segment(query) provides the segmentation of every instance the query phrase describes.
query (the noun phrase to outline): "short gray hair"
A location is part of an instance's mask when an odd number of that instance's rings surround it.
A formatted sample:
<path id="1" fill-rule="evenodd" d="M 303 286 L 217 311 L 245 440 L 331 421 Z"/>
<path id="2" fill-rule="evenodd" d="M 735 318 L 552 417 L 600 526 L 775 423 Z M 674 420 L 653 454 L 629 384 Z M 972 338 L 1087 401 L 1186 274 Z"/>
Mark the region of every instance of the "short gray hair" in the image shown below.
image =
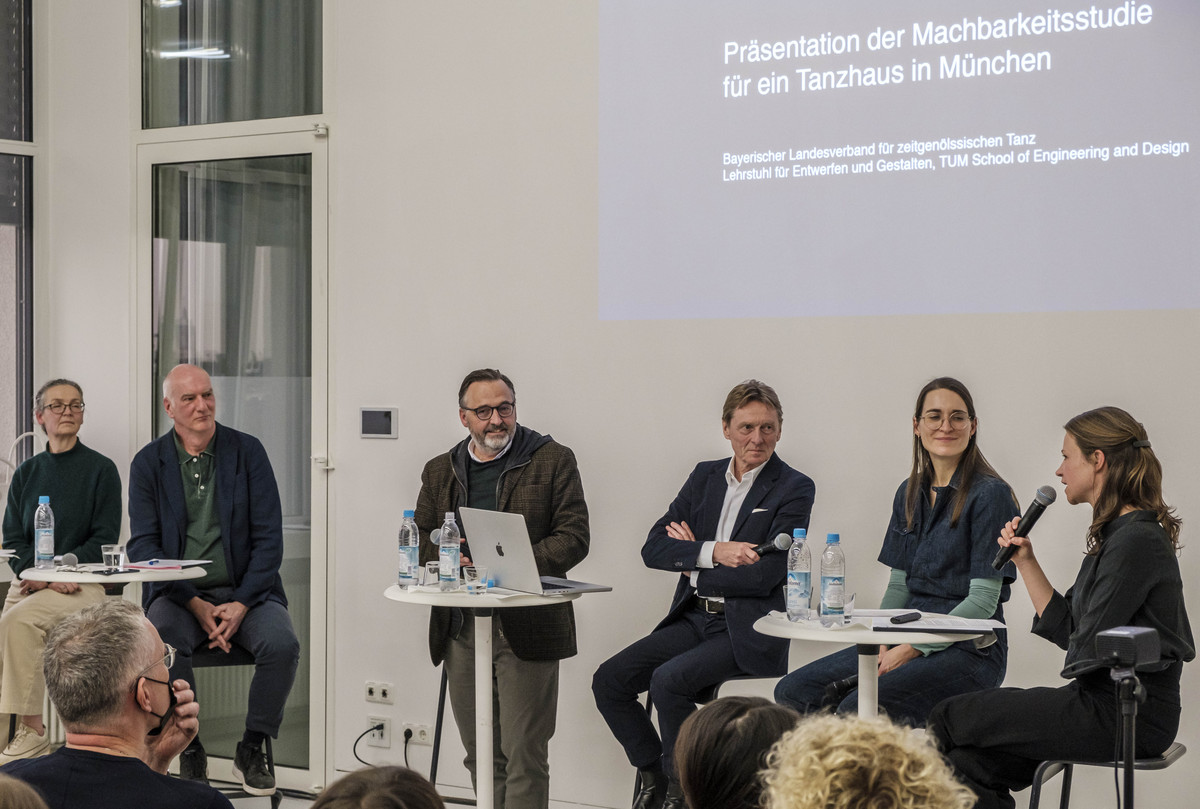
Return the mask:
<path id="1" fill-rule="evenodd" d="M 74 387 L 82 400 L 83 396 L 82 388 L 78 383 L 66 378 L 56 378 L 48 381 L 41 386 L 35 395 L 34 402 L 34 411 L 39 413 L 43 411 L 45 407 L 44 396 L 47 390 L 53 387 L 64 385 Z"/>
<path id="2" fill-rule="evenodd" d="M 78 726 L 93 726 L 118 714 L 131 685 L 143 666 L 140 655 L 146 644 L 146 625 L 143 611 L 139 606 L 123 600 L 111 599 L 64 618 L 48 634 L 44 654 L 44 675 L 49 695 L 65 725 L 72 730 Z"/>

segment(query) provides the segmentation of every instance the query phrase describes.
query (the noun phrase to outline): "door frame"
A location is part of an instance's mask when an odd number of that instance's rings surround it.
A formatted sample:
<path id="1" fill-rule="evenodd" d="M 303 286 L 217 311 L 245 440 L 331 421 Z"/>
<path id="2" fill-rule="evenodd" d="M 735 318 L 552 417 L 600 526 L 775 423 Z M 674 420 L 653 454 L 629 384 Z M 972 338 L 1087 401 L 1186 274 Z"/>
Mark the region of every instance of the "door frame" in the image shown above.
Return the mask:
<path id="1" fill-rule="evenodd" d="M 132 294 L 134 360 L 131 364 L 131 457 L 151 439 L 157 398 L 152 373 L 152 327 L 153 169 L 160 164 L 307 154 L 312 158 L 311 333 L 312 337 L 311 430 L 310 627 L 309 760 L 307 769 L 277 767 L 278 787 L 319 793 L 331 771 L 328 735 L 332 680 L 328 655 L 329 601 L 329 489 L 328 470 L 330 378 L 329 371 L 329 185 L 327 129 L 321 126 L 306 131 L 139 144 L 136 148 L 135 272 Z M 232 762 L 216 758 L 209 765 L 214 779 L 232 780 Z"/>

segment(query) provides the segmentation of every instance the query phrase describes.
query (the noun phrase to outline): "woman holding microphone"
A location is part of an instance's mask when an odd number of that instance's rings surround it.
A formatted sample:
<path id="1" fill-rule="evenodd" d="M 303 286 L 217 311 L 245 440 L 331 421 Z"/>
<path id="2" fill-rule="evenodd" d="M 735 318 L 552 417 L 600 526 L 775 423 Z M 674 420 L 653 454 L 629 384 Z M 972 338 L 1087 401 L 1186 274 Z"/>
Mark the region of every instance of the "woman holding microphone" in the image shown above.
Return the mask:
<path id="1" fill-rule="evenodd" d="M 881 607 L 944 613 L 970 618 L 1002 620 L 1001 602 L 1006 601 L 1015 572 L 1010 564 L 998 572 L 992 568 L 996 532 L 1019 511 L 1011 489 L 987 462 L 977 444 L 977 420 L 972 398 L 964 384 L 947 376 L 928 382 L 917 397 L 912 423 L 913 459 L 910 476 L 897 490 L 879 561 L 892 569 Z M 972 641 L 923 645 L 902 644 L 888 648 L 880 654 L 879 705 L 893 719 L 922 727 L 931 708 L 947 696 L 998 686 L 1004 679 L 1007 655 L 1006 636 L 1000 631 L 994 644 L 978 649 Z M 775 689 L 776 701 L 805 713 L 822 709 L 830 684 L 849 684 L 858 667 L 856 649 L 848 648 L 806 665 L 782 679 Z M 858 690 L 850 688 L 834 697 L 838 713 L 851 713 L 857 710 Z"/>
<path id="2" fill-rule="evenodd" d="M 1086 541 L 1086 554 L 1074 584 L 1063 596 L 1054 589 L 1037 560 L 1028 538 L 1014 536 L 1018 520 L 1009 521 L 997 542 L 1017 548 L 1013 558 L 1037 613 L 1032 631 L 1067 650 L 1063 675 L 1072 682 L 1059 688 L 997 689 L 954 697 L 936 706 L 927 727 L 955 768 L 958 777 L 979 796 L 978 809 L 1015 806 L 1009 791 L 1030 786 L 1037 764 L 1048 759 L 1111 761 L 1121 717 L 1107 663 L 1097 658 L 1096 634 L 1122 625 L 1157 629 L 1161 645 L 1161 660 L 1138 671 L 1147 698 L 1139 709 L 1136 729 L 1137 757 L 1159 755 L 1174 741 L 1180 718 L 1180 676 L 1183 662 L 1194 659 L 1194 644 L 1184 604 L 1178 560 L 1180 521 L 1162 499 L 1161 468 L 1142 425 L 1120 408 L 1104 407 L 1078 415 L 1066 424 L 1059 475 L 1069 503 L 1091 505 L 1093 514 Z"/>

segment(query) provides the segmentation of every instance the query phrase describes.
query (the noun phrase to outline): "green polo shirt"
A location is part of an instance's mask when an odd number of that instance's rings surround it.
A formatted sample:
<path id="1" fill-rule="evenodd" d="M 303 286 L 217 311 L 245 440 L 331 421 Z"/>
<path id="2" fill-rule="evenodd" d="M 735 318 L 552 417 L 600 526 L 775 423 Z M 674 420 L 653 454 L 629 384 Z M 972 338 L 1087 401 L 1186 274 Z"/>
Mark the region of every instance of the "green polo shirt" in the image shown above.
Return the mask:
<path id="1" fill-rule="evenodd" d="M 222 540 L 216 497 L 216 457 L 211 443 L 197 456 L 189 455 L 178 436 L 174 434 L 188 518 L 184 558 L 209 560 L 211 564 L 205 566 L 205 576 L 192 582 L 200 589 L 231 585 Z"/>

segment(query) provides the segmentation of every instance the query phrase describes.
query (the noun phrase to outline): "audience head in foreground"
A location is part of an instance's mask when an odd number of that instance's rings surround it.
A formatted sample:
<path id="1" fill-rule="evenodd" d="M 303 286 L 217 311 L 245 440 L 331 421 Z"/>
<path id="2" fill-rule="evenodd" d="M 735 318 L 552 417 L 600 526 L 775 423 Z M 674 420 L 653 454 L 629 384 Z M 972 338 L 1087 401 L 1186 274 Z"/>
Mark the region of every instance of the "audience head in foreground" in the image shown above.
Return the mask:
<path id="1" fill-rule="evenodd" d="M 808 717 L 779 741 L 768 757 L 769 770 L 765 774 L 766 809 L 956 809 L 969 809 L 975 805 L 975 795 L 956 781 L 950 769 L 935 748 L 922 737 L 883 718 L 842 717 L 822 714 Z"/>
<path id="2" fill-rule="evenodd" d="M 33 787 L 19 780 L 0 773 L 0 806 L 4 809 L 47 809 L 47 806 Z"/>
<path id="3" fill-rule="evenodd" d="M 328 787 L 312 805 L 312 809 L 444 809 L 444 804 L 432 784 L 424 777 L 410 769 L 398 766 L 385 766 L 358 770 L 336 781 Z"/>
<path id="4" fill-rule="evenodd" d="M 760 775 L 772 746 L 799 721 L 801 715 L 792 709 L 759 697 L 734 696 L 715 700 L 689 716 L 681 726 L 675 749 L 675 767 L 689 809 L 757 809 L 761 806 L 762 786 Z"/>
<path id="5" fill-rule="evenodd" d="M 166 774 L 169 763 L 197 733 L 199 708 L 185 680 L 169 680 L 169 669 L 176 650 L 166 645 L 137 605 L 113 598 L 63 618 L 47 635 L 44 658 L 46 688 L 66 730 L 66 746 L 47 756 L 14 761 L 4 766 L 2 771 L 35 787 L 51 809 L 169 806 L 173 809 L 233 809 L 227 798 L 209 786 L 172 778 Z"/>

